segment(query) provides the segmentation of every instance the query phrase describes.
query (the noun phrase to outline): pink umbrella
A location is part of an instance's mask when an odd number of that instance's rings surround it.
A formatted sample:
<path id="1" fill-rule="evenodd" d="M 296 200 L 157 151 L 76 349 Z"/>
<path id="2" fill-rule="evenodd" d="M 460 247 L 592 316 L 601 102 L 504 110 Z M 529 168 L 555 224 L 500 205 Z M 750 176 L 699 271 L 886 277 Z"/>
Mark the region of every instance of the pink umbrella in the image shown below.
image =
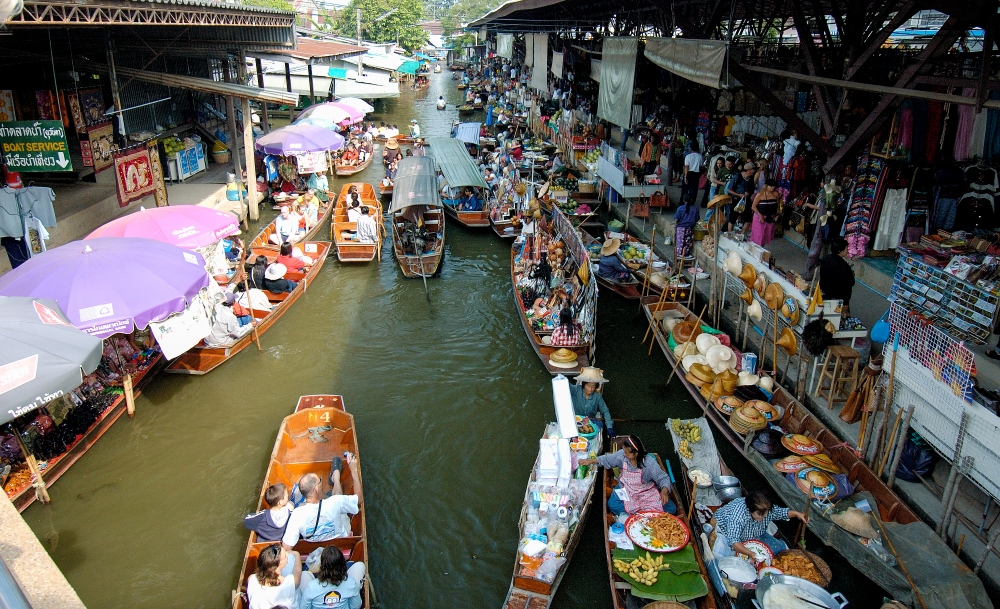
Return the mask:
<path id="1" fill-rule="evenodd" d="M 336 102 L 330 102 L 330 105 L 343 109 L 344 111 L 348 113 L 350 122 L 346 124 L 354 124 L 360 122 L 364 119 L 365 113 L 353 105 L 347 103 L 335 101 Z"/>
<path id="2" fill-rule="evenodd" d="M 348 125 L 358 122 L 363 119 L 364 113 L 350 105 L 337 102 L 325 102 L 308 107 L 298 115 L 298 119 L 313 118 L 318 118 L 325 119 L 340 125 Z"/>
<path id="3" fill-rule="evenodd" d="M 239 233 L 239 220 L 231 213 L 205 207 L 190 205 L 169 207 L 141 208 L 138 212 L 116 219 L 100 227 L 84 238 L 86 240 L 104 237 L 135 237 L 151 239 L 191 250 L 212 244 L 225 237 Z"/>

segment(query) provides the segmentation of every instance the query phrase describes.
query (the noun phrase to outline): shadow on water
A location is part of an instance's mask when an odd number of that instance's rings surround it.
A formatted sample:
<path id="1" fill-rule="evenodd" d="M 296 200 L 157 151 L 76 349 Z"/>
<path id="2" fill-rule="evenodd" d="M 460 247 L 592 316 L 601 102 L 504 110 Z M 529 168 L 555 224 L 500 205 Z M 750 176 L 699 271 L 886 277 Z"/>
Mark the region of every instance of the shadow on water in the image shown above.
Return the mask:
<path id="1" fill-rule="evenodd" d="M 447 255 L 440 277 L 428 279 L 429 299 L 420 280 L 403 280 L 387 244 L 380 263 L 341 266 L 332 255 L 310 289 L 261 340 L 263 352 L 251 348 L 205 377 L 160 375 L 138 400 L 136 418 L 120 420 L 52 490 L 53 504 L 33 506 L 23 515 L 89 607 L 170 608 L 220 608 L 228 606 L 247 538 L 240 519 L 254 508 L 279 423 L 302 394 L 340 393 L 357 421 L 365 489 L 372 579 L 383 608 L 500 607 L 508 589 L 518 539 L 516 526 L 527 479 L 545 423 L 552 418 L 550 379 L 526 341 L 514 307 L 509 275 L 509 247 L 487 231 L 472 232 L 450 223 L 447 234 Z M 610 380 L 606 397 L 616 418 L 664 420 L 669 416 L 695 416 L 699 411 L 678 383 L 663 386 L 670 369 L 659 352 L 648 358 L 639 343 L 646 325 L 635 304 L 612 297 L 601 298 L 598 359 Z M 595 516 L 586 524 L 585 535 L 554 603 L 555 609 L 611 605 L 600 518 Z M 430 90 L 379 103 L 376 119 L 404 126 L 416 116 L 426 136 L 445 135 L 456 116 L 453 108 L 438 112 L 433 105 L 440 93 L 452 104 L 461 100 L 447 72 L 433 77 Z M 639 434 L 651 449 L 668 455 L 669 439 L 662 423 L 620 423 L 618 432 Z M 361 178 L 374 184 L 382 175 L 378 161 Z M 737 469 L 746 464 L 727 452 L 726 459 Z"/>

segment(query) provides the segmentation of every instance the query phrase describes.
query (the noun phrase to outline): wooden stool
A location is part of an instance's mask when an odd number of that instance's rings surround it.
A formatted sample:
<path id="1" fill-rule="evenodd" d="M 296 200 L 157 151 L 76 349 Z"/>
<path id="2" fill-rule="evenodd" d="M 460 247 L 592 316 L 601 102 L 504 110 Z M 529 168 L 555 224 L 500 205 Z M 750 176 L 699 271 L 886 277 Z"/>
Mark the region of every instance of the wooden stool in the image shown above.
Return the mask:
<path id="1" fill-rule="evenodd" d="M 850 347 L 841 345 L 833 345 L 828 348 L 814 394 L 816 398 L 827 398 L 827 408 L 831 409 L 835 403 L 846 401 L 857 385 L 859 369 L 860 355 L 856 350 Z M 829 379 L 829 386 L 824 386 L 824 379 Z"/>

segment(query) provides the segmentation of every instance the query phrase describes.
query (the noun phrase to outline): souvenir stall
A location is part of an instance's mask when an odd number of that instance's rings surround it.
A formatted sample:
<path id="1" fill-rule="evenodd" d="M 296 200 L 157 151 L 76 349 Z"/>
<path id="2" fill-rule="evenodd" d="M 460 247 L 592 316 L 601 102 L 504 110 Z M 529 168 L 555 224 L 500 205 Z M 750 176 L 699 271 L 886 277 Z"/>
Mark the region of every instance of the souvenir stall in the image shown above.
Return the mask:
<path id="1" fill-rule="evenodd" d="M 582 535 L 583 524 L 591 507 L 598 467 L 579 465 L 579 460 L 595 458 L 601 451 L 603 439 L 601 429 L 586 418 L 574 415 L 568 379 L 558 374 L 552 381 L 556 421 L 547 425 L 539 443 L 539 451 L 530 475 L 518 524 L 520 539 L 508 601 L 513 596 L 535 593 L 551 598 L 555 593 L 575 549 Z"/>
<path id="2" fill-rule="evenodd" d="M 24 186 L 21 176 L 16 173 L 7 173 L 6 178 L 6 187 L 0 187 L 0 243 L 5 249 L 12 268 L 16 268 L 30 258 L 46 250 L 46 241 L 49 237 L 47 228 L 54 228 L 57 224 L 53 203 L 56 196 L 51 188 L 38 186 Z"/>
<path id="3" fill-rule="evenodd" d="M 215 305 L 209 290 L 216 286 L 205 271 L 205 260 L 198 254 L 155 240 L 124 237 L 104 237 L 72 242 L 39 255 L 0 278 L 0 296 L 50 298 L 58 303 L 70 323 L 88 334 L 104 340 L 102 362 L 75 390 L 15 420 L 5 434 L 20 437 L 38 460 L 46 485 L 50 485 L 73 463 L 126 411 L 131 417 L 135 411 L 135 397 L 163 363 L 199 341 L 212 330 L 208 313 Z M 30 464 L 17 462 L 3 488 L 21 511 L 32 502 Z M 0 458 L 9 460 L 13 457 L 8 447 L 16 445 L 16 437 L 2 442 Z M 162 333 L 156 324 L 172 324 L 176 317 L 185 317 L 189 322 Z"/>

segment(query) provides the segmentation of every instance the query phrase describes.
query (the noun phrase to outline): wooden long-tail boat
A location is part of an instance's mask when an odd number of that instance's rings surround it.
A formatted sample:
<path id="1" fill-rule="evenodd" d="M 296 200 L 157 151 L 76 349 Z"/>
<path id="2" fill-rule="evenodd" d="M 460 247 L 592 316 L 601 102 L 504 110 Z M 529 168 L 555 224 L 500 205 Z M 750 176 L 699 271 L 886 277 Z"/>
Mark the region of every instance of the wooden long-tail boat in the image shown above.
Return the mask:
<path id="1" fill-rule="evenodd" d="M 45 469 L 41 473 L 47 489 L 89 450 L 126 411 L 125 393 L 120 393 L 111 404 L 84 433 L 68 444 L 66 451 L 46 461 Z M 161 354 L 157 353 L 154 360 L 144 369 L 132 374 L 133 394 L 137 399 L 142 390 L 163 367 L 164 361 Z M 8 497 L 18 511 L 22 512 L 37 499 L 32 485 L 35 480 L 33 475 L 29 483 L 18 489 L 11 492 Z"/>
<path id="2" fill-rule="evenodd" d="M 319 203 L 316 225 L 307 230 L 304 237 L 300 239 L 300 243 L 313 240 L 330 216 L 336 204 L 336 194 L 327 190 L 328 201 Z M 261 230 L 249 244 L 249 249 L 273 249 L 277 250 L 279 246 L 273 243 L 270 238 L 276 231 L 276 226 L 278 215 Z M 229 283 L 243 280 L 242 270 L 238 269 Z"/>
<path id="3" fill-rule="evenodd" d="M 478 168 L 468 153 L 464 143 L 454 138 L 430 138 L 428 141 L 429 151 L 440 168 L 449 186 L 457 191 L 470 187 L 478 189 L 484 198 L 490 192 L 490 187 L 485 181 Z M 447 214 L 468 228 L 484 228 L 490 226 L 488 205 L 485 201 L 480 210 L 458 210 L 459 199 L 443 199 L 444 208 Z"/>
<path id="4" fill-rule="evenodd" d="M 500 204 L 498 199 L 495 198 L 490 200 L 487 204 L 490 225 L 494 233 L 501 238 L 515 238 L 520 235 L 520 222 L 515 228 L 514 223 L 515 212 L 512 205 Z"/>
<path id="5" fill-rule="evenodd" d="M 551 581 L 535 577 L 535 573 L 526 566 L 522 568 L 520 550 L 515 556 L 512 579 L 504 605 L 504 609 L 548 609 L 563 578 L 567 571 L 574 552 L 582 538 L 586 519 L 590 511 L 596 484 L 599 476 L 595 470 L 591 469 L 582 480 L 586 482 L 586 494 L 580 503 L 576 504 L 571 500 L 568 506 L 570 516 L 576 511 L 578 518 L 574 524 L 569 517 L 568 535 L 563 545 L 564 550 L 561 556 L 565 561 L 558 569 Z M 536 481 L 538 458 L 531 470 L 519 519 L 518 529 L 523 539 L 527 534 L 526 525 L 529 521 L 528 504 L 534 502 L 532 495 L 532 486 Z M 599 454 L 603 439 L 603 433 L 598 433 L 590 442 L 586 452 L 578 453 L 584 456 L 588 454 Z M 553 379 L 553 386 L 558 382 L 567 383 L 566 379 Z M 549 532 L 548 542 L 552 542 L 553 533 Z"/>
<path id="6" fill-rule="evenodd" d="M 368 262 L 381 255 L 382 240 L 384 236 L 383 209 L 380 201 L 375 195 L 373 187 L 369 184 L 364 182 L 345 183 L 341 191 L 331 224 L 331 232 L 330 237 L 336 247 L 338 259 L 342 262 Z M 347 210 L 347 193 L 351 186 L 357 186 L 362 204 L 371 209 L 371 215 L 379 226 L 377 243 L 364 243 L 352 240 L 353 233 L 356 229 L 356 224 L 349 221 Z"/>
<path id="7" fill-rule="evenodd" d="M 457 210 L 457 200 L 444 200 L 444 208 L 446 213 L 467 228 L 484 228 L 490 226 L 489 213 L 488 209 L 483 209 L 474 211 L 462 210 Z"/>
<path id="8" fill-rule="evenodd" d="M 350 165 L 337 163 L 335 171 L 336 175 L 342 177 L 355 175 L 355 174 L 359 173 L 365 169 L 371 164 L 374 157 L 374 151 L 372 151 L 363 162 L 356 165 Z"/>
<path id="9" fill-rule="evenodd" d="M 263 335 L 291 306 L 307 289 L 308 285 L 316 278 L 326 259 L 331 247 L 330 242 L 300 242 L 306 250 L 306 255 L 311 256 L 314 262 L 311 268 L 305 273 L 289 271 L 284 277 L 297 282 L 292 292 L 279 294 L 263 291 L 268 298 L 272 307 L 270 311 L 254 310 L 253 312 L 257 326 L 256 336 Z M 181 374 L 204 375 L 218 367 L 249 346 L 255 340 L 255 332 L 249 331 L 231 345 L 224 347 L 209 347 L 202 344 L 197 345 L 170 362 L 166 369 L 168 373 Z M 254 254 L 267 256 L 269 265 L 277 256 L 277 250 L 256 250 Z M 311 251 L 313 245 L 317 250 Z"/>
<path id="10" fill-rule="evenodd" d="M 444 258 L 445 228 L 445 218 L 439 193 L 433 159 L 429 157 L 412 157 L 405 157 L 399 161 L 392 202 L 389 211 L 394 253 L 404 276 L 408 278 L 429 277 L 437 273 Z"/>
<path id="11" fill-rule="evenodd" d="M 616 521 L 615 515 L 609 511 L 607 503 L 618 481 L 613 470 L 604 469 L 602 475 L 602 507 L 605 548 L 614 609 L 625 609 L 629 606 L 628 599 L 631 594 L 631 584 L 617 574 L 614 568 L 612 555 L 617 545 L 609 538 L 609 529 Z M 716 609 L 717 605 L 715 598 L 711 591 L 711 584 L 700 543 L 696 533 L 698 529 L 691 526 L 691 519 L 678 492 L 677 484 L 672 480 L 670 495 L 677 508 L 676 516 L 685 522 L 691 528 L 692 536 L 690 543 L 698 564 L 700 573 L 704 580 L 709 593 L 696 599 L 695 603 L 696 609 Z M 619 438 L 611 438 L 610 451 L 617 451 L 623 447 L 623 440 Z M 662 460 L 658 454 L 653 453 L 660 467 L 666 471 Z M 652 600 L 637 598 L 641 607 Z M 665 562 L 669 562 L 670 554 L 663 554 Z"/>
<path id="12" fill-rule="evenodd" d="M 328 480 L 332 459 L 347 451 L 357 456 L 357 480 L 363 486 L 356 430 L 353 416 L 345 410 L 342 397 L 338 395 L 311 395 L 299 397 L 294 413 L 284 418 L 279 428 L 255 511 L 268 509 L 264 501 L 265 490 L 272 484 L 281 483 L 290 491 L 303 475 L 314 472 L 322 481 L 321 492 L 330 490 Z M 320 542 L 311 542 L 300 539 L 293 549 L 304 558 L 315 549 L 330 546 L 338 548 L 348 560 L 368 564 L 368 553 L 363 489 L 355 487 L 348 463 L 344 460 L 340 483 L 345 494 L 356 494 L 359 498 L 359 513 L 351 517 L 351 536 Z M 232 609 L 248 609 L 249 605 L 246 595 L 247 578 L 255 572 L 257 557 L 262 549 L 275 542 L 258 541 L 256 533 L 251 531 L 236 588 L 232 595 Z M 366 576 L 362 591 L 363 607 L 371 607 L 369 580 Z M 322 441 L 313 441 L 317 434 L 326 439 Z M 320 431 L 315 429 L 329 426 L 330 430 Z"/>
<path id="13" fill-rule="evenodd" d="M 771 422 L 788 433 L 807 435 L 822 443 L 826 453 L 855 488 L 855 493 L 842 501 L 845 506 L 865 499 L 878 510 L 872 515 L 879 518 L 928 609 L 939 609 L 993 607 L 981 581 L 923 521 L 839 438 L 782 387 L 776 385 L 771 403 L 780 406 L 783 411 L 777 421 Z M 825 515 L 813 509 L 808 528 L 826 544 L 835 548 L 848 562 L 895 598 L 907 604 L 918 604 L 909 581 L 899 566 L 885 562 L 856 536 L 837 526 Z M 774 469 L 770 461 L 749 445 L 744 437 L 730 427 L 725 416 L 704 398 L 697 387 L 688 381 L 683 374 L 677 374 L 680 381 L 716 428 L 772 486 L 786 505 L 793 510 L 805 511 L 808 497 L 787 481 L 784 474 Z M 680 303 L 658 301 L 656 297 L 642 299 L 647 319 L 659 318 L 660 312 L 672 309 L 684 314 L 686 320 L 694 322 L 698 317 Z M 671 365 L 677 362 L 667 343 L 668 338 L 656 323 L 654 336 Z"/>
<path id="14" fill-rule="evenodd" d="M 382 182 L 379 182 L 378 189 L 380 197 L 391 196 L 394 190 L 394 185 L 392 184 L 387 185 Z"/>

